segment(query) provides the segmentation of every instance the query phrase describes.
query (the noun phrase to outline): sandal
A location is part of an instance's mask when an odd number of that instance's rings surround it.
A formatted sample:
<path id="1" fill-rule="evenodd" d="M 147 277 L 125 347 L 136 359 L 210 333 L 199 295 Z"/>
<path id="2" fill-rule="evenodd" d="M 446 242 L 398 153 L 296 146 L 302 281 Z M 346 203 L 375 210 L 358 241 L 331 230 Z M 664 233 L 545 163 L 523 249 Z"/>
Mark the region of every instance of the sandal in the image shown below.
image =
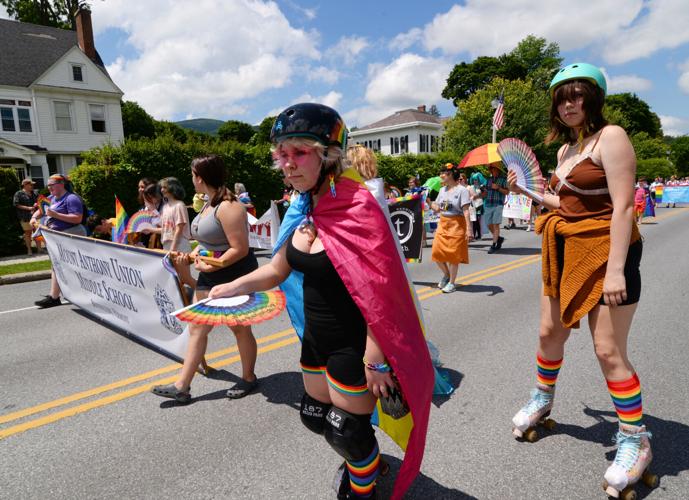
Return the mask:
<path id="1" fill-rule="evenodd" d="M 159 396 L 173 399 L 182 404 L 187 404 L 191 402 L 191 397 L 189 389 L 185 391 L 179 389 L 173 384 L 169 384 L 167 385 L 160 385 L 154 386 L 151 390 L 152 393 Z"/>
<path id="2" fill-rule="evenodd" d="M 241 398 L 245 396 L 257 388 L 258 384 L 258 378 L 256 378 L 252 381 L 247 381 L 242 379 L 233 386 L 226 392 L 226 396 L 231 399 L 237 399 Z"/>

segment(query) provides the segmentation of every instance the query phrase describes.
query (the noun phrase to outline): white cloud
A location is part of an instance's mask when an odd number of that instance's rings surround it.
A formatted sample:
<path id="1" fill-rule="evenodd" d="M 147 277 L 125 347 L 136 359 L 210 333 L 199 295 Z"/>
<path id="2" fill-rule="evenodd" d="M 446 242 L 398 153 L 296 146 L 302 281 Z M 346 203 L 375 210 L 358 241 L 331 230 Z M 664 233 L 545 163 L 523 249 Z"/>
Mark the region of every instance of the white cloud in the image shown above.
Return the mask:
<path id="1" fill-rule="evenodd" d="M 689 94 L 689 59 L 679 68 L 682 72 L 678 80 L 678 85 L 684 93 Z"/>
<path id="2" fill-rule="evenodd" d="M 498 55 L 509 51 L 528 35 L 532 34 L 558 43 L 563 51 L 584 47 L 592 43 L 602 43 L 607 36 L 618 32 L 634 20 L 643 7 L 643 0 L 598 0 L 594 2 L 579 2 L 575 5 L 568 0 L 467 0 L 465 5 L 455 5 L 446 13 L 437 15 L 424 29 L 424 44 L 428 50 L 439 49 L 448 54 L 467 52 L 473 57 L 480 55 Z"/>
<path id="3" fill-rule="evenodd" d="M 689 31 L 687 27 L 689 23 L 689 9 L 686 0 L 649 0 L 645 5 L 645 15 L 632 25 L 628 26 L 611 36 L 603 52 L 605 59 L 613 64 L 619 64 L 649 56 L 661 49 L 668 48 L 674 48 L 689 42 Z"/>
<path id="4" fill-rule="evenodd" d="M 343 96 L 341 93 L 335 91 L 331 91 L 324 95 L 315 97 L 308 93 L 303 94 L 292 101 L 292 104 L 300 103 L 305 102 L 309 102 L 323 104 L 337 110 Z"/>
<path id="5" fill-rule="evenodd" d="M 407 108 L 414 108 L 422 104 L 430 105 L 439 103 L 444 100 L 440 97 L 446 78 L 452 66 L 450 62 L 441 59 L 424 57 L 414 54 L 406 53 L 387 65 L 376 64 L 370 66 L 368 71 L 369 79 L 365 95 L 366 105 L 354 109 L 345 114 L 345 120 L 349 126 L 364 126 L 383 118 L 395 111 Z"/>
<path id="6" fill-rule="evenodd" d="M 332 59 L 342 63 L 347 66 L 353 65 L 356 61 L 361 52 L 369 46 L 369 43 L 365 37 L 353 36 L 344 36 L 333 46 L 328 49 L 328 56 Z"/>
<path id="7" fill-rule="evenodd" d="M 665 135 L 676 136 L 686 135 L 689 134 L 689 119 L 672 116 L 660 115 L 661 124 Z"/>
<path id="8" fill-rule="evenodd" d="M 626 75 L 610 76 L 605 68 L 600 68 L 606 78 L 608 90 L 608 94 L 628 92 L 635 93 L 652 89 L 653 84 L 652 81 L 635 75 Z"/>
<path id="9" fill-rule="evenodd" d="M 335 84 L 342 76 L 340 72 L 332 68 L 327 67 L 323 66 L 319 66 L 314 68 L 309 68 L 307 71 L 307 81 L 321 81 L 331 85 Z"/>
<path id="10" fill-rule="evenodd" d="M 291 8 L 300 13 L 310 21 L 315 19 L 317 15 L 317 8 L 306 8 L 299 5 L 294 2 L 287 0 L 285 3 Z"/>
<path id="11" fill-rule="evenodd" d="M 403 51 L 407 49 L 423 39 L 423 30 L 419 28 L 413 28 L 405 33 L 401 33 L 396 36 L 389 42 L 388 47 L 390 50 L 397 51 Z"/>
<path id="12" fill-rule="evenodd" d="M 148 0 L 134 3 L 124 0 L 93 3 L 93 21 L 96 34 L 110 27 L 120 28 L 128 34 L 128 41 L 138 54 L 132 59 L 121 57 L 108 67 L 111 77 L 125 93 L 125 99 L 136 101 L 157 118 L 171 118 L 179 113 L 226 118 L 230 115 L 247 113 L 243 101 L 271 89 L 281 88 L 289 83 L 297 62 L 317 60 L 320 54 L 316 49 L 317 34 L 293 28 L 275 3 L 252 0 L 197 0 L 192 8 L 179 0 Z M 216 29 L 218 19 L 234 20 L 228 29 Z"/>

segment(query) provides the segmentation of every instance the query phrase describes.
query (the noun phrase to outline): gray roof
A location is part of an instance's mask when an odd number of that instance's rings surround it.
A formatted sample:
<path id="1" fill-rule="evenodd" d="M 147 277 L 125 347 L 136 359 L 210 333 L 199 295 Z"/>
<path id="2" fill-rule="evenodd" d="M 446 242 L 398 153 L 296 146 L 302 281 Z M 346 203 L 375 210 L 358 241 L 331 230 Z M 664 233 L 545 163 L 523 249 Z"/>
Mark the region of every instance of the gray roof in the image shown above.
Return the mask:
<path id="1" fill-rule="evenodd" d="M 68 51 L 77 44 L 77 35 L 75 31 L 66 30 L 10 20 L 0 19 L 0 81 L 0 85 L 28 87 Z M 107 74 L 101 59 L 97 54 L 96 64 Z"/>
<path id="2" fill-rule="evenodd" d="M 384 127 L 389 127 L 408 123 L 421 122 L 425 122 L 433 124 L 441 124 L 441 119 L 431 114 L 414 109 L 407 109 L 398 111 L 391 115 L 383 119 L 369 125 L 356 129 L 356 132 L 372 129 L 376 129 Z"/>

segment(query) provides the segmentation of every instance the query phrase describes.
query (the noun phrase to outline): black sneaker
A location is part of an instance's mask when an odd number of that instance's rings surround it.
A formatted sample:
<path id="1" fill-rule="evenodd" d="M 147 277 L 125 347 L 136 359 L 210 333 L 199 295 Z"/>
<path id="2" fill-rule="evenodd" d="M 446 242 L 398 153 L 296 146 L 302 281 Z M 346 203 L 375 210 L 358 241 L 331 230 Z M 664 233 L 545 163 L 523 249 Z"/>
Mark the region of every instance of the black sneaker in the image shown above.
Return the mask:
<path id="1" fill-rule="evenodd" d="M 35 305 L 42 309 L 44 308 L 48 308 L 62 305 L 60 298 L 53 298 L 49 295 L 44 298 L 40 300 L 34 302 Z"/>
<path id="2" fill-rule="evenodd" d="M 504 237 L 502 237 L 500 236 L 496 244 L 496 250 L 500 250 L 504 241 Z"/>
<path id="3" fill-rule="evenodd" d="M 496 245 L 494 242 L 486 253 L 491 254 L 495 253 L 496 249 Z"/>

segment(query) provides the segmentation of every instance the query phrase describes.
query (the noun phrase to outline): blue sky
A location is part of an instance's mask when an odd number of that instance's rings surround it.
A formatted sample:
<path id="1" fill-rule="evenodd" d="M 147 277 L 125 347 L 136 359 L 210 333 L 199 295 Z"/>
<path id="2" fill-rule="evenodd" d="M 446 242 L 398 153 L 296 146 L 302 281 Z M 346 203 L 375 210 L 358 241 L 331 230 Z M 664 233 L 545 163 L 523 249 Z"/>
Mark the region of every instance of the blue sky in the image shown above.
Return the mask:
<path id="1" fill-rule="evenodd" d="M 97 47 L 116 83 L 125 91 L 125 99 L 137 101 L 156 118 L 177 120 L 194 117 L 237 119 L 254 124 L 296 101 L 316 100 L 339 109 L 350 126 L 362 126 L 403 108 L 436 104 L 443 115 L 453 115 L 456 109 L 440 95 L 452 65 L 483 55 L 498 55 L 509 51 L 529 33 L 559 44 L 566 63 L 585 61 L 601 67 L 607 75 L 610 92 L 634 92 L 647 102 L 662 119 L 664 131 L 672 135 L 689 134 L 689 5 L 686 0 L 598 0 L 594 3 L 551 0 L 386 1 L 349 1 L 279 0 L 273 3 L 255 0 L 109 0 L 91 2 Z"/>

